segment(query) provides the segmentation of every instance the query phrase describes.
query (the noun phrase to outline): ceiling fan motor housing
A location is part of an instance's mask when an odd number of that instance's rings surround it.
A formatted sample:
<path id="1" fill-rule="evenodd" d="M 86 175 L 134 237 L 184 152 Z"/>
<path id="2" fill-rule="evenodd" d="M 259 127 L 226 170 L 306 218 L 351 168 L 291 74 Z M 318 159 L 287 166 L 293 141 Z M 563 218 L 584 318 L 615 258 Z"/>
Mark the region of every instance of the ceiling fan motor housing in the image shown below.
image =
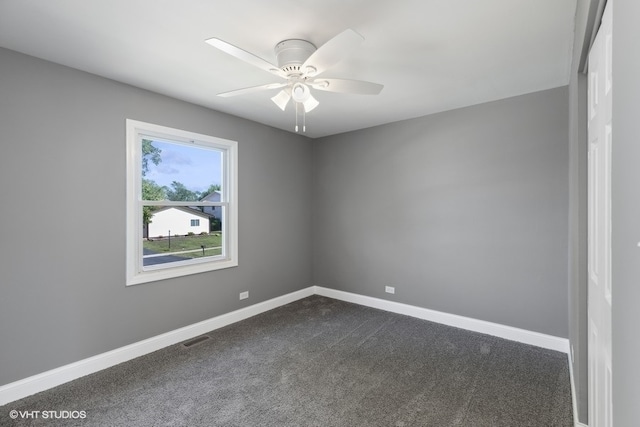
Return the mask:
<path id="1" fill-rule="evenodd" d="M 298 39 L 290 39 L 279 42 L 274 48 L 277 60 L 277 64 L 280 69 L 289 75 L 298 75 L 303 73 L 305 71 L 300 69 L 301 65 L 316 51 L 316 47 L 311 43 L 307 41 Z"/>

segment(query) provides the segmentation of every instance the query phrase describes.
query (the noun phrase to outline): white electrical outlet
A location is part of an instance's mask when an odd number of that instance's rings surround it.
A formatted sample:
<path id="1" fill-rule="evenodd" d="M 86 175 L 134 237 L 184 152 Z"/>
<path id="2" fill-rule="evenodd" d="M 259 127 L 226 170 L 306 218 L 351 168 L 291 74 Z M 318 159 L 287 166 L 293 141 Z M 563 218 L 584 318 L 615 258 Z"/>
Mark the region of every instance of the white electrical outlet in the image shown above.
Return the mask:
<path id="1" fill-rule="evenodd" d="M 242 291 L 239 295 L 239 299 L 241 300 L 246 299 L 249 297 L 249 292 L 247 291 L 243 292 Z"/>
<path id="2" fill-rule="evenodd" d="M 389 286 L 385 286 L 385 291 L 386 293 L 395 294 L 395 287 Z"/>

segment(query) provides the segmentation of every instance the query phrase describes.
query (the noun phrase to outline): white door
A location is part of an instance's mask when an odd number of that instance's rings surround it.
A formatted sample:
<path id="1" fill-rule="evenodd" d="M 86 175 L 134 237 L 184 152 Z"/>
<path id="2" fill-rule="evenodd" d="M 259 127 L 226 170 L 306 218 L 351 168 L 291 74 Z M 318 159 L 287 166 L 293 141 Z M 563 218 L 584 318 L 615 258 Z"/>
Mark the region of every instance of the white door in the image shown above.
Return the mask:
<path id="1" fill-rule="evenodd" d="M 609 0 L 604 12 L 601 25 L 589 55 L 588 73 L 589 77 L 588 136 L 589 143 L 588 160 L 588 319 L 589 427 L 612 426 L 612 377 L 611 326 L 612 298 L 611 267 L 611 162 L 612 136 L 612 13 L 613 1 Z"/>

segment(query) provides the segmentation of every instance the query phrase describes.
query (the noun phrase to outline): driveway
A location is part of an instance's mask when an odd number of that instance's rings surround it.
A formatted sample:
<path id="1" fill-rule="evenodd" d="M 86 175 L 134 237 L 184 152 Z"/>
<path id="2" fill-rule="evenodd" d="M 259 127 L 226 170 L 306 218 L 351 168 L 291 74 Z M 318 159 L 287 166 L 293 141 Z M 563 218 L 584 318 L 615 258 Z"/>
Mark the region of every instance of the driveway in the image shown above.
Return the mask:
<path id="1" fill-rule="evenodd" d="M 184 261 L 186 258 L 173 255 L 166 255 L 164 256 L 160 256 L 149 258 L 143 258 L 143 265 L 145 266 L 161 264 L 179 261 Z M 152 255 L 158 253 L 153 251 L 143 248 L 143 255 Z"/>

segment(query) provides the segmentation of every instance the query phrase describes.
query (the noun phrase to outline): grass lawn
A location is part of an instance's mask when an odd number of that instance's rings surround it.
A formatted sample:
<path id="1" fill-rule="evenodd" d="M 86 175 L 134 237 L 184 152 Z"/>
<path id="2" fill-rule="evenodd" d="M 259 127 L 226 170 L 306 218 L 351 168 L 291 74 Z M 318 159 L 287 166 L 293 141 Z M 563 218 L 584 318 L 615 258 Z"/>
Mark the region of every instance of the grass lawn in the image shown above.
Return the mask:
<path id="1" fill-rule="evenodd" d="M 190 258 L 202 257 L 203 254 L 201 250 L 203 245 L 205 248 L 205 256 L 217 255 L 221 254 L 222 236 L 222 232 L 212 232 L 211 234 L 202 236 L 201 235 L 185 236 L 157 239 L 153 239 L 149 241 L 143 241 L 143 248 L 156 253 L 170 253 L 198 249 L 200 251 L 177 255 L 181 257 Z"/>

